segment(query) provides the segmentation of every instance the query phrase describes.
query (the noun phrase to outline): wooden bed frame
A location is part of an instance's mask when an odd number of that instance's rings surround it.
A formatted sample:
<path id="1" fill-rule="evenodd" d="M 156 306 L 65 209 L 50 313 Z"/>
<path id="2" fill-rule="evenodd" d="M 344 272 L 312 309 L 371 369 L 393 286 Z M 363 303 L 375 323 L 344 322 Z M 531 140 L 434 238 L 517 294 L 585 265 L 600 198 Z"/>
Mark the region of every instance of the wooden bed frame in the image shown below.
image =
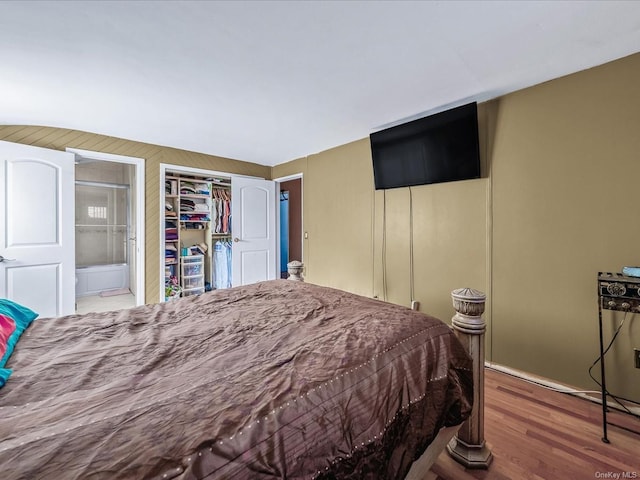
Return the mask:
<path id="1" fill-rule="evenodd" d="M 424 480 L 428 478 L 429 471 L 445 447 L 452 458 L 467 468 L 478 469 L 487 469 L 492 459 L 492 455 L 484 440 L 484 334 L 487 326 L 482 316 L 484 310 L 486 298 L 484 293 L 468 288 L 454 290 L 451 294 L 456 312 L 452 319 L 452 326 L 458 338 L 468 351 L 473 361 L 474 401 L 471 416 L 462 424 L 458 426 L 443 428 L 421 457 L 414 462 L 405 480 Z"/>

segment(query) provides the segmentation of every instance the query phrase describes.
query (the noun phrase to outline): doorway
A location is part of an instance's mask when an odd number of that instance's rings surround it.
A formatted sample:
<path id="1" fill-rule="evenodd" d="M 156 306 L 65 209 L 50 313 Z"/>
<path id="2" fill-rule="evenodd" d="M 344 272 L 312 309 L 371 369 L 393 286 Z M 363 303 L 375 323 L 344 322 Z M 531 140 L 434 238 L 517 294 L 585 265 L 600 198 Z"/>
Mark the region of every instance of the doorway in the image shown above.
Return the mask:
<path id="1" fill-rule="evenodd" d="M 287 265 L 288 263 L 295 260 L 303 262 L 302 249 L 302 179 L 300 175 L 293 178 L 287 178 L 279 180 L 280 196 L 280 278 L 288 278 Z"/>
<path id="2" fill-rule="evenodd" d="M 216 288 L 218 278 L 225 278 L 224 285 L 229 285 L 229 270 L 231 286 L 238 286 L 277 278 L 277 182 L 261 178 L 161 163 L 159 201 L 161 225 L 159 232 L 160 256 L 160 302 L 191 294 L 199 294 L 207 289 L 198 285 L 209 283 L 212 288 Z M 185 273 L 192 270 L 188 264 L 196 250 L 204 251 L 204 280 L 198 272 L 197 286 L 191 285 L 193 275 Z M 228 189 L 228 202 L 216 202 L 217 208 L 209 210 L 216 198 L 214 191 L 220 188 Z M 195 183 L 207 185 L 207 194 L 195 188 Z M 231 246 L 231 253 L 222 245 L 226 240 Z M 215 256 L 216 244 L 220 247 L 219 256 Z M 230 230 L 225 227 L 225 222 L 230 222 Z M 218 223 L 222 218 L 222 226 Z"/>
<path id="3" fill-rule="evenodd" d="M 141 177 L 143 159 L 68 149 L 75 154 L 75 259 L 76 313 L 107 311 L 133 307 L 144 303 L 144 276 L 140 262 L 143 257 L 143 212 L 141 190 L 143 185 Z"/>

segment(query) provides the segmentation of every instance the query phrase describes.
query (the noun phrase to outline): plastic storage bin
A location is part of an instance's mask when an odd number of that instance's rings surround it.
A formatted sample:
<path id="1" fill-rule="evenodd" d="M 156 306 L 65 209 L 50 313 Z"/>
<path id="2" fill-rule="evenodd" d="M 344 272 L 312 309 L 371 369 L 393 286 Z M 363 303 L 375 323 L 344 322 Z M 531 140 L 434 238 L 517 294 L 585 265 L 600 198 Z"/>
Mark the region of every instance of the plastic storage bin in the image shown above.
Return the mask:
<path id="1" fill-rule="evenodd" d="M 183 290 L 182 295 L 184 297 L 194 295 L 199 295 L 204 293 L 205 291 L 204 287 L 200 288 L 196 288 L 187 290 L 188 289 Z"/>
<path id="2" fill-rule="evenodd" d="M 183 276 L 189 276 L 200 275 L 204 273 L 203 267 L 203 263 L 186 263 L 188 264 L 183 264 L 182 273 Z"/>
<path id="3" fill-rule="evenodd" d="M 182 285 L 184 290 L 185 289 L 204 288 L 204 279 L 203 275 L 198 275 L 196 276 L 184 276 Z"/>
<path id="4" fill-rule="evenodd" d="M 204 255 L 189 255 L 187 256 L 182 256 L 180 257 L 183 264 L 184 265 L 198 263 L 203 263 L 204 259 Z"/>
<path id="5" fill-rule="evenodd" d="M 204 264 L 204 255 L 193 255 L 189 256 L 181 256 L 181 272 L 180 281 L 182 289 L 182 296 L 198 295 L 204 293 L 204 275 L 205 271 Z"/>

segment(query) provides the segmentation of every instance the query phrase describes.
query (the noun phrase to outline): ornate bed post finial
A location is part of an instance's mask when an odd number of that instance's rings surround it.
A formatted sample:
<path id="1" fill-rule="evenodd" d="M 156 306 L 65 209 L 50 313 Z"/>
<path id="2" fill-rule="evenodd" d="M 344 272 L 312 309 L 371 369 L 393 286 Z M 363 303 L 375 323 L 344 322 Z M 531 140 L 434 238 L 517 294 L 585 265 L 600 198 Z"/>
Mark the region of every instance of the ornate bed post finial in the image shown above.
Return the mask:
<path id="1" fill-rule="evenodd" d="M 485 307 L 486 295 L 482 292 L 469 288 L 455 289 L 451 294 L 456 312 L 452 319 L 452 325 L 457 337 L 469 353 L 473 360 L 474 400 L 471 416 L 464 422 L 457 434 L 447 446 L 448 453 L 458 462 L 468 468 L 487 469 L 492 459 L 492 453 L 486 445 L 484 439 L 484 335 L 486 328 L 486 323 L 482 317 Z"/>
<path id="2" fill-rule="evenodd" d="M 289 275 L 288 279 L 295 281 L 304 281 L 302 274 L 304 268 L 304 264 L 299 261 L 295 260 L 288 263 L 287 267 Z"/>

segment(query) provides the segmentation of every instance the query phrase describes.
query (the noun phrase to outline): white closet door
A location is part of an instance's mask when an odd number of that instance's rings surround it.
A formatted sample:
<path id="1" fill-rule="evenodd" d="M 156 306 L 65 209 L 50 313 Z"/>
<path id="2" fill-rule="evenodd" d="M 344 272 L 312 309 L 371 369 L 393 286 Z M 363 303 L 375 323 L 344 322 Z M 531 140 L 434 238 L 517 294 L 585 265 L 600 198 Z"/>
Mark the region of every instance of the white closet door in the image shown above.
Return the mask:
<path id="1" fill-rule="evenodd" d="M 75 247 L 74 224 L 74 155 L 71 153 L 0 141 L 0 205 L 0 257 L 0 296 L 13 300 L 30 308 L 43 317 L 54 317 L 75 313 Z"/>
<path id="2" fill-rule="evenodd" d="M 261 179 L 233 176 L 231 182 L 232 235 L 233 239 L 232 250 L 232 286 L 244 285 L 276 278 L 277 246 L 276 229 L 276 187 L 275 182 Z"/>

